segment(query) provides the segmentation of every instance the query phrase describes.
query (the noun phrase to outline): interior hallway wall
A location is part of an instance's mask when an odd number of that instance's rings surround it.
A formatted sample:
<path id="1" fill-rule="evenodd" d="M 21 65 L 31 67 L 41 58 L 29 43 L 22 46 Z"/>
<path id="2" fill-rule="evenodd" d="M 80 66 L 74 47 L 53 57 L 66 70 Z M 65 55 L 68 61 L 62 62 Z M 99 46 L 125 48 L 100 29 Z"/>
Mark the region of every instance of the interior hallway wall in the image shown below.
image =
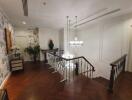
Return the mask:
<path id="1" fill-rule="evenodd" d="M 14 46 L 14 28 L 10 22 L 9 21 L 2 9 L 0 7 L 0 87 L 6 78 L 6 76 L 7 78 L 10 72 L 9 69 L 9 56 L 6 51 L 7 51 L 6 48 L 5 33 L 5 28 L 9 30 L 12 34 L 11 33 L 12 46 Z"/>
<path id="2" fill-rule="evenodd" d="M 114 61 L 120 57 L 125 54 L 128 54 L 128 58 L 129 56 L 129 49 L 130 37 L 130 33 L 132 33 L 130 29 L 131 28 L 130 25 L 132 24 L 130 20 L 132 19 L 132 15 L 131 14 L 129 15 L 121 16 L 110 18 L 108 18 L 104 20 L 103 19 L 96 22 L 86 24 L 83 26 L 79 27 L 77 34 L 79 40 L 83 40 L 84 42 L 83 46 L 81 47 L 70 47 L 71 52 L 78 56 L 83 56 L 87 58 L 95 67 L 95 77 L 101 76 L 106 78 L 109 79 L 110 75 L 110 70 L 111 68 L 110 63 Z M 70 40 L 73 40 L 75 33 L 71 33 L 73 34 L 70 34 Z M 128 68 L 127 69 L 128 71 Z"/>
<path id="3" fill-rule="evenodd" d="M 128 27 L 128 31 L 130 34 L 130 38 L 129 49 L 128 62 L 128 66 L 127 70 L 131 72 L 132 72 L 132 19 L 126 22 L 128 23 L 125 23 L 131 25 L 131 27 Z"/>
<path id="4" fill-rule="evenodd" d="M 48 47 L 48 43 L 50 39 L 52 39 L 54 43 L 54 48 L 59 48 L 59 31 L 55 29 L 45 28 L 40 28 L 39 31 L 39 40 L 40 48 L 43 49 L 50 49 Z M 40 59 L 43 60 L 44 58 L 43 59 L 43 55 L 41 52 L 40 57 Z"/>
<path id="5" fill-rule="evenodd" d="M 20 51 L 22 55 L 23 56 L 25 61 L 31 61 L 32 60 L 30 56 L 26 53 L 25 54 L 24 49 L 31 45 L 34 45 L 36 40 L 38 43 L 39 41 L 38 37 L 39 39 L 38 35 L 34 35 L 33 32 L 33 30 L 29 30 L 26 28 L 15 28 L 15 46 L 20 49 Z"/>
<path id="6" fill-rule="evenodd" d="M 59 32 L 59 48 L 60 50 L 64 50 L 64 29 L 61 29 Z"/>

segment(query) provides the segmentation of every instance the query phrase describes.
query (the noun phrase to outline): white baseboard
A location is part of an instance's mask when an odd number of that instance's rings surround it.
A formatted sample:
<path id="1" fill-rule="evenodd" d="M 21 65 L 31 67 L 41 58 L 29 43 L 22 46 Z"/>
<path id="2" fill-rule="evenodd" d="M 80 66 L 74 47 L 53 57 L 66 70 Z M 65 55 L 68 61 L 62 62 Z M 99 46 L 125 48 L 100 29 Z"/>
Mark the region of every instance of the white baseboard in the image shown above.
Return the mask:
<path id="1" fill-rule="evenodd" d="M 11 74 L 11 73 L 10 71 L 0 86 L 0 89 L 4 88 L 5 85 L 7 81 Z"/>

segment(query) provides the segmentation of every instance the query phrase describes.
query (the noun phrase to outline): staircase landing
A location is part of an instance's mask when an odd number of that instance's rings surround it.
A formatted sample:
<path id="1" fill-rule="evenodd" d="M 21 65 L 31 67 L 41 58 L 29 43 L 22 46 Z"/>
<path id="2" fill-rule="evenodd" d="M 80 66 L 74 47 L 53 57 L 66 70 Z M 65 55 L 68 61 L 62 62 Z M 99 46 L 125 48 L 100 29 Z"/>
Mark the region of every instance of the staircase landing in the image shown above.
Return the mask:
<path id="1" fill-rule="evenodd" d="M 110 81 L 102 77 L 97 77 L 92 80 L 94 80 L 101 84 L 105 87 L 108 88 L 109 82 Z"/>

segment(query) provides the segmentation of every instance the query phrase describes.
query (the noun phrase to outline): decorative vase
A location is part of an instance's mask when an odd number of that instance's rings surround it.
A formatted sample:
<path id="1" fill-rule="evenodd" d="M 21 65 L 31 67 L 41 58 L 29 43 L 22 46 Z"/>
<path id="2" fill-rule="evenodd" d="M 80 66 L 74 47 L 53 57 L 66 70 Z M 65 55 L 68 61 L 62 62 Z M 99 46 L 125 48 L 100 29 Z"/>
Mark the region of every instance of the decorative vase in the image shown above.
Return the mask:
<path id="1" fill-rule="evenodd" d="M 50 50 L 52 50 L 54 48 L 54 44 L 52 40 L 49 40 L 49 45 L 48 45 Z"/>

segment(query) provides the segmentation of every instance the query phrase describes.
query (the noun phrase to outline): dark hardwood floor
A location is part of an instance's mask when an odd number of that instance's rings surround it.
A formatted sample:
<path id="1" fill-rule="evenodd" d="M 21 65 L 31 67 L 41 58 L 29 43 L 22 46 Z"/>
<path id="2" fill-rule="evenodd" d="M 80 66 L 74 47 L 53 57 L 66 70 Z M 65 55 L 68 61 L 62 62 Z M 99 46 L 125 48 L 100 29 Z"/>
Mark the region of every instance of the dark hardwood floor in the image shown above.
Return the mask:
<path id="1" fill-rule="evenodd" d="M 82 76 L 80 76 L 77 78 L 72 82 L 66 82 L 60 83 L 61 75 L 60 77 L 59 73 L 52 74 L 52 71 L 54 70 L 50 70 L 48 69 L 49 65 L 47 65 L 41 62 L 42 63 L 36 63 L 36 64 L 28 62 L 29 63 L 25 63 L 25 69 L 26 70 L 13 73 L 7 82 L 5 86 L 7 89 L 9 95 L 9 99 L 12 100 L 132 100 L 132 73 L 128 73 L 123 76 L 123 79 L 120 85 L 119 84 L 119 89 L 116 90 L 116 93 L 112 94 L 107 91 L 107 87 L 106 87 L 102 84 L 99 82 L 95 80 L 91 80 Z"/>
<path id="2" fill-rule="evenodd" d="M 92 80 L 94 80 L 103 85 L 106 87 L 108 87 L 109 82 L 110 81 L 102 77 L 97 77 Z"/>

